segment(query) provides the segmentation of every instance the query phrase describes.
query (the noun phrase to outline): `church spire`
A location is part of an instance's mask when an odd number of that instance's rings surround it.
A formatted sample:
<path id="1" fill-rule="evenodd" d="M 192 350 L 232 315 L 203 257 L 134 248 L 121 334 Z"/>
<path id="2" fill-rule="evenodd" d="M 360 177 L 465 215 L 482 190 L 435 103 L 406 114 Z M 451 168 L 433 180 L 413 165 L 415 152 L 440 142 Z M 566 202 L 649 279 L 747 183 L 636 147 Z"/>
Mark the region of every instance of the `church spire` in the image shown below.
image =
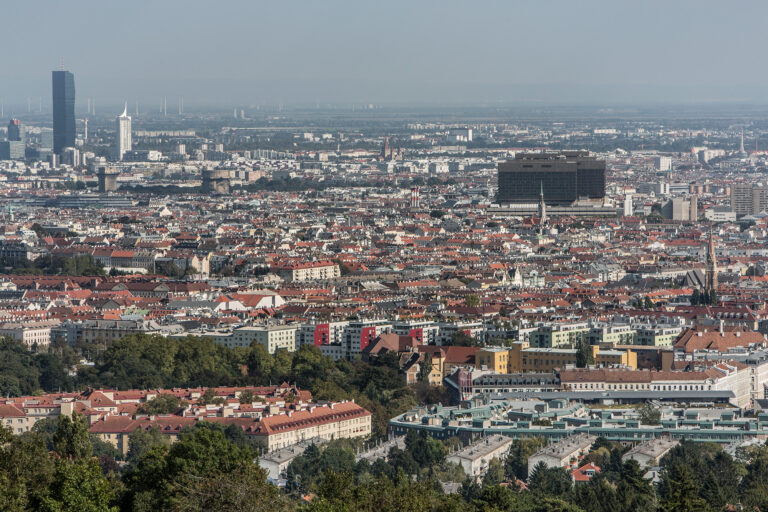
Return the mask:
<path id="1" fill-rule="evenodd" d="M 708 243 L 707 250 L 705 272 L 706 270 L 705 282 L 708 293 L 716 292 L 718 286 L 717 265 L 717 260 L 713 234 L 712 225 L 710 224 L 709 238 Z"/>

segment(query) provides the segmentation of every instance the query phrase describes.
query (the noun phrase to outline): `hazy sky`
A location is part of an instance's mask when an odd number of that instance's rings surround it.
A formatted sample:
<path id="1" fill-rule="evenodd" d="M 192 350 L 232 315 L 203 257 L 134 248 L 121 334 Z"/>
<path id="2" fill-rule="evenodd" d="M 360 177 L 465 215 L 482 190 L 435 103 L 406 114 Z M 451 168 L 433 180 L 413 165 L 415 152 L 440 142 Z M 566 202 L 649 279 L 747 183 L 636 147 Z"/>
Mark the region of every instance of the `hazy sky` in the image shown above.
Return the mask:
<path id="1" fill-rule="evenodd" d="M 181 94 L 187 105 L 214 103 L 341 102 L 568 103 L 683 101 L 768 101 L 768 1 L 584 1 L 527 1 L 319 0 L 315 1 L 143 0 L 118 1 L 32 0 L 4 2 L 0 19 L 0 95 L 8 104 L 42 96 L 44 104 L 50 104 L 50 73 L 64 59 L 65 67 L 75 73 L 79 108 L 91 96 L 103 102 L 139 100 L 155 109 L 162 95 L 168 96 L 169 111 Z"/>

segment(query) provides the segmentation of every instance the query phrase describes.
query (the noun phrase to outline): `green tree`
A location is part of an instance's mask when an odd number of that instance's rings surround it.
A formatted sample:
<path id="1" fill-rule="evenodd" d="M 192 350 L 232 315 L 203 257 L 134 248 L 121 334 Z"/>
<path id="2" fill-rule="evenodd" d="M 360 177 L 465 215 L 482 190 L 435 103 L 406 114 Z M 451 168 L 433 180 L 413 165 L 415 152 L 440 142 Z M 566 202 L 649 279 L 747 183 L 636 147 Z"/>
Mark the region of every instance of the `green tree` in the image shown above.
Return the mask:
<path id="1" fill-rule="evenodd" d="M 661 501 L 659 509 L 662 512 L 703 512 L 707 510 L 707 504 L 705 500 L 698 495 L 698 487 L 695 482 L 693 474 L 689 468 L 681 464 L 676 464 L 665 471 L 663 478 L 668 481 L 669 491 L 668 496 Z"/>
<path id="2" fill-rule="evenodd" d="M 177 411 L 184 403 L 180 398 L 170 393 L 161 393 L 150 400 L 140 405 L 136 411 L 139 414 L 147 414 L 151 415 L 162 414 L 171 414 Z"/>
<path id="3" fill-rule="evenodd" d="M 158 427 L 153 427 L 146 430 L 141 428 L 133 431 L 128 437 L 128 450 L 126 460 L 131 464 L 136 464 L 152 447 L 168 448 L 171 444 L 168 436 L 164 435 Z"/>
<path id="4" fill-rule="evenodd" d="M 93 452 L 93 448 L 88 430 L 88 423 L 86 417 L 73 411 L 72 417 L 63 414 L 59 416 L 57 430 L 53 436 L 53 440 L 55 451 L 63 458 L 82 459 L 91 457 Z"/>
<path id="5" fill-rule="evenodd" d="M 488 464 L 488 468 L 483 478 L 483 486 L 497 485 L 504 481 L 504 468 L 502 464 L 497 457 L 495 457 L 490 460 Z"/>
<path id="6" fill-rule="evenodd" d="M 645 479 L 643 470 L 635 459 L 630 459 L 622 465 L 619 480 L 616 491 L 616 498 L 622 510 L 637 512 L 651 512 L 655 511 L 657 506 L 655 492 L 649 481 Z"/>
<path id="7" fill-rule="evenodd" d="M 580 368 L 584 368 L 590 365 L 594 365 L 594 353 L 592 347 L 587 340 L 579 340 L 576 345 L 577 352 L 576 355 L 576 365 Z"/>
<path id="8" fill-rule="evenodd" d="M 458 329 L 453 335 L 451 341 L 448 345 L 459 346 L 478 346 L 478 340 L 477 340 L 465 332 Z"/>
<path id="9" fill-rule="evenodd" d="M 254 464 L 244 464 L 239 467 L 237 471 L 230 473 L 217 473 L 205 478 L 198 478 L 180 482 L 174 486 L 175 495 L 175 510 L 182 510 L 192 512 L 207 512 L 211 511 L 234 512 L 238 511 L 257 512 L 275 512 L 295 510 L 295 505 L 279 492 L 278 488 L 266 482 L 266 472 Z"/>
<path id="10" fill-rule="evenodd" d="M 181 439 L 171 446 L 168 452 L 161 446 L 152 446 L 129 471 L 125 479 L 128 489 L 126 506 L 134 510 L 164 510 L 179 507 L 180 497 L 190 489 L 197 489 L 204 482 L 220 481 L 220 477 L 250 470 L 256 454 L 248 447 L 242 447 L 230 442 L 219 428 L 209 424 L 203 423 L 191 431 L 182 434 Z"/>
<path id="11" fill-rule="evenodd" d="M 14 435 L 10 428 L 0 425 L 0 510 L 6 511 L 18 511 L 39 510 L 42 501 L 49 493 L 49 489 L 53 480 L 55 469 L 53 460 L 50 456 L 48 448 L 41 436 L 34 432 L 28 432 L 18 435 Z"/>
<path id="12" fill-rule="evenodd" d="M 691 305 L 698 305 L 702 303 L 702 301 L 701 292 L 696 288 L 695 287 L 690 298 L 690 301 Z"/>
<path id="13" fill-rule="evenodd" d="M 647 425 L 659 425 L 661 418 L 661 411 L 653 406 L 648 402 L 646 402 L 637 409 L 640 419 L 640 423 Z"/>
<path id="14" fill-rule="evenodd" d="M 643 307 L 644 309 L 649 310 L 654 309 L 655 306 L 653 302 L 650 298 L 651 297 L 646 296 L 644 299 L 643 303 Z"/>
<path id="15" fill-rule="evenodd" d="M 119 509 L 114 506 L 110 506 L 113 498 L 113 490 L 108 480 L 102 476 L 101 470 L 96 462 L 92 460 L 63 460 L 58 461 L 50 495 L 43 499 L 41 508 L 42 512 L 114 512 Z"/>
<path id="16" fill-rule="evenodd" d="M 421 362 L 420 363 L 420 369 L 418 379 L 421 382 L 429 382 L 429 377 L 432 371 L 432 367 L 431 354 L 425 353 Z"/>
<path id="17" fill-rule="evenodd" d="M 445 459 L 446 453 L 445 445 L 440 441 L 428 435 L 426 431 L 422 430 L 418 434 L 413 430 L 409 430 L 406 436 L 405 442 L 406 448 L 411 454 L 414 460 L 422 467 L 428 467 L 440 464 Z"/>
<path id="18" fill-rule="evenodd" d="M 34 222 L 30 229 L 39 237 L 37 238 L 43 238 L 48 235 L 47 234 L 46 230 L 39 224 L 40 223 Z"/>
<path id="19" fill-rule="evenodd" d="M 539 437 L 527 437 L 514 440 L 511 447 L 508 455 L 505 461 L 505 475 L 507 479 L 517 478 L 523 480 L 527 479 L 528 473 L 528 458 L 542 448 L 547 444 L 546 439 Z"/>
<path id="20" fill-rule="evenodd" d="M 764 454 L 760 454 L 754 458 L 746 468 L 746 474 L 742 480 L 740 485 L 741 497 L 743 504 L 749 509 L 768 510 L 768 455 Z"/>
<path id="21" fill-rule="evenodd" d="M 0 338 L 0 383 L 0 396 L 18 396 L 32 394 L 40 389 L 40 371 L 34 354 L 20 341 L 10 338 Z"/>
<path id="22" fill-rule="evenodd" d="M 465 297 L 465 305 L 469 307 L 476 307 L 480 306 L 481 303 L 479 297 L 475 294 L 470 294 Z"/>
<path id="23" fill-rule="evenodd" d="M 529 488 L 540 493 L 556 496 L 562 495 L 570 491 L 572 486 L 572 481 L 570 476 L 566 470 L 560 467 L 552 468 L 547 468 L 543 462 L 539 462 L 533 469 L 528 480 Z"/>
<path id="24" fill-rule="evenodd" d="M 252 391 L 250 390 L 244 390 L 239 396 L 239 403 L 242 404 L 249 404 L 253 403 L 256 399 L 256 397 Z"/>

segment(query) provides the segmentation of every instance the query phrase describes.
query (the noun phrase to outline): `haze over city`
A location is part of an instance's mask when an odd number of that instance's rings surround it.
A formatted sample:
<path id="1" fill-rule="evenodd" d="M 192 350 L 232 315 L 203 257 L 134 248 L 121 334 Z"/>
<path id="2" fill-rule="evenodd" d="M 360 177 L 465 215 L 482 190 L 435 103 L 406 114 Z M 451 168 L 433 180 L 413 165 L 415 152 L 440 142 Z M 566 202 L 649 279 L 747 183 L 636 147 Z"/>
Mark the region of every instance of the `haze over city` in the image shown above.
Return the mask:
<path id="1" fill-rule="evenodd" d="M 23 104 L 27 95 L 48 102 L 46 69 L 57 69 L 63 59 L 66 68 L 77 72 L 80 94 L 113 103 L 124 99 L 155 103 L 160 96 L 185 96 L 188 106 L 239 103 L 345 103 L 568 104 L 683 102 L 768 102 L 768 69 L 760 64 L 760 50 L 766 43 L 764 28 L 768 7 L 764 2 L 665 1 L 637 2 L 586 1 L 582 2 L 428 1 L 355 2 L 334 0 L 323 2 L 269 2 L 231 1 L 212 5 L 209 1 L 18 2 L 6 10 L 2 25 L 6 43 L 0 50 L 5 67 L 0 77 L 0 94 L 7 104 Z"/>

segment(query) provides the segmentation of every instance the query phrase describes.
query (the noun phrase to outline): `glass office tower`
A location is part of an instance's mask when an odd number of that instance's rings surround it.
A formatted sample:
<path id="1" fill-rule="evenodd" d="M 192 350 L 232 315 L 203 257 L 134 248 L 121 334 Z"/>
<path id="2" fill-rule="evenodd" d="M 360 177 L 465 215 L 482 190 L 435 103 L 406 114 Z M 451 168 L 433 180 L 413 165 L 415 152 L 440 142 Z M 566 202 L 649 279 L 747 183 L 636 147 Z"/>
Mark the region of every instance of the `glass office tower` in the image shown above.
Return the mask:
<path id="1" fill-rule="evenodd" d="M 61 154 L 62 150 L 67 147 L 74 147 L 76 134 L 75 123 L 75 94 L 74 75 L 68 71 L 52 71 L 52 78 L 53 102 L 53 150 L 55 154 Z"/>

